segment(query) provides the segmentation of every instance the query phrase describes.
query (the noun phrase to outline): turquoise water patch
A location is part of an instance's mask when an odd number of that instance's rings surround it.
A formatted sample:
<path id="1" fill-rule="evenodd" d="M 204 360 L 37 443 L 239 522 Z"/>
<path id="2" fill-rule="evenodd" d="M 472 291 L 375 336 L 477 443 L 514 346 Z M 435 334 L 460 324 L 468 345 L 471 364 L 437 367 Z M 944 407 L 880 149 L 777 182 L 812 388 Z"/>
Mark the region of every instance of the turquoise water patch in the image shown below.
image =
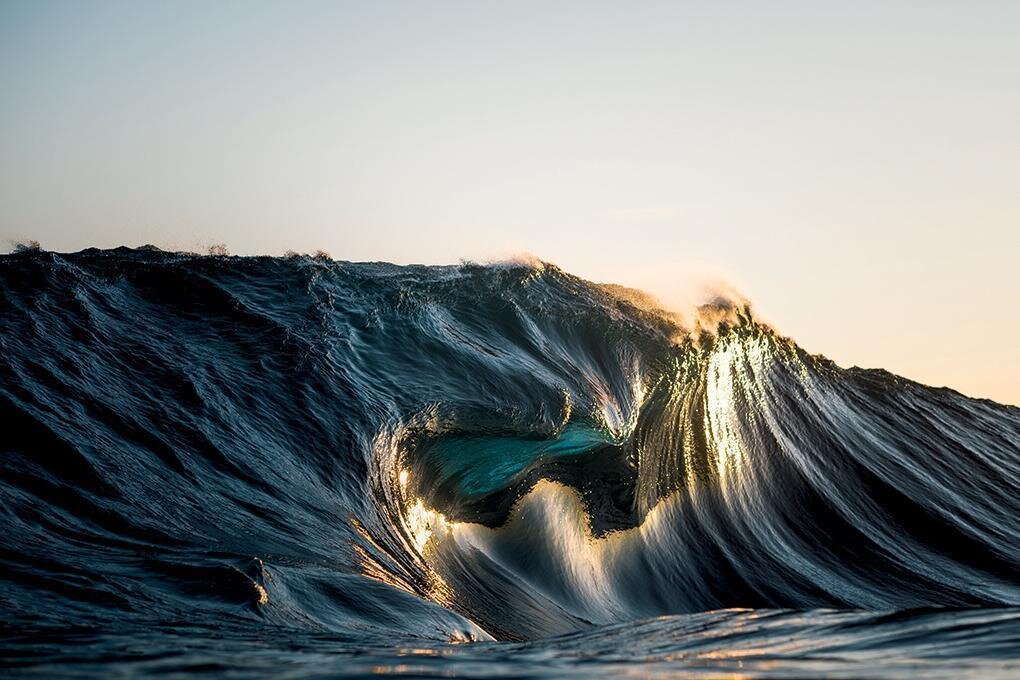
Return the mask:
<path id="1" fill-rule="evenodd" d="M 454 482 L 463 494 L 470 495 L 484 495 L 507 487 L 515 477 L 536 461 L 579 455 L 604 445 L 618 443 L 609 433 L 589 422 L 570 423 L 554 438 L 539 439 L 524 436 L 448 435 L 434 441 L 423 451 L 423 460 L 441 480 Z"/>

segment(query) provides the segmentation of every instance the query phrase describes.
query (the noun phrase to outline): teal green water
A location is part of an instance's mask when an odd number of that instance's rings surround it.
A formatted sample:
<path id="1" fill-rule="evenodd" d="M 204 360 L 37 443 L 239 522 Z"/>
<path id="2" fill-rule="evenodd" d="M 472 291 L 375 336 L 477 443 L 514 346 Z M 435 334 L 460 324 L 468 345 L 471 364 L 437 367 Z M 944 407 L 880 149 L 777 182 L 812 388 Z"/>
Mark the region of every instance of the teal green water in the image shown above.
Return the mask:
<path id="1" fill-rule="evenodd" d="M 617 441 L 609 432 L 588 421 L 569 422 L 555 437 L 538 439 L 523 436 L 463 435 L 446 436 L 430 444 L 424 452 L 424 460 L 441 479 L 454 481 L 462 493 L 469 495 L 484 495 L 505 488 L 520 474 L 534 463 L 556 458 L 576 456 Z"/>

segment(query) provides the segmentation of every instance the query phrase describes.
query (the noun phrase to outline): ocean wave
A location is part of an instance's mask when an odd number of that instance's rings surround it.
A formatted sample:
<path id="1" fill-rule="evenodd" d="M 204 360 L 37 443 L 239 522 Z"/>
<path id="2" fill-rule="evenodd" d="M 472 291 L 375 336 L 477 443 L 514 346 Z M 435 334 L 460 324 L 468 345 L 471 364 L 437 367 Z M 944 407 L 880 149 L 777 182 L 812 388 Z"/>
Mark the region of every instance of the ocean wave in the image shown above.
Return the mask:
<path id="1" fill-rule="evenodd" d="M 709 619 L 749 625 L 746 614 L 703 614 L 715 610 L 794 611 L 829 622 L 824 611 L 905 612 L 927 607 L 965 608 L 961 622 L 985 621 L 977 612 L 1020 604 L 1020 409 L 917 384 L 882 371 L 849 370 L 807 353 L 754 317 L 749 304 L 734 296 L 716 299 L 688 317 L 662 310 L 650 298 L 619 287 L 593 284 L 537 260 L 435 267 L 337 262 L 321 257 L 245 258 L 123 249 L 63 254 L 25 248 L 0 258 L 0 417 L 6 425 L 0 474 L 4 541 L 0 553 L 0 578 L 9 631 L 42 630 L 70 620 L 78 628 L 140 631 L 154 622 L 307 632 L 363 645 L 388 640 L 543 640 L 553 636 L 635 636 L 640 622 L 668 615 L 671 632 Z M 989 629 L 990 643 L 1017 624 L 1007 608 Z"/>

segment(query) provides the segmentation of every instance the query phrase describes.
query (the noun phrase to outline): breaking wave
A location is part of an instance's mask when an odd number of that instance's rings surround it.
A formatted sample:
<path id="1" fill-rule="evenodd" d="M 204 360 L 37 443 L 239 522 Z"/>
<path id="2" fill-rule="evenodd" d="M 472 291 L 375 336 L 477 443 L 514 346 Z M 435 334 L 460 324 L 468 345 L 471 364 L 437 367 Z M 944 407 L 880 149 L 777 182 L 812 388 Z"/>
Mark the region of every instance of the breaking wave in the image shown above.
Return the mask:
<path id="1" fill-rule="evenodd" d="M 893 649 L 900 659 L 972 660 L 980 672 L 1013 667 L 1020 617 L 1020 409 L 914 383 L 879 370 L 843 369 L 800 348 L 754 317 L 747 303 L 717 300 L 686 322 L 631 290 L 589 283 L 541 261 L 435 267 L 335 262 L 324 258 L 204 257 L 146 249 L 88 250 L 68 256 L 29 248 L 0 258 L 0 418 L 2 422 L 0 596 L 8 616 L 0 663 L 12 667 L 81 662 L 80 633 L 137 671 L 187 668 L 178 637 L 197 649 L 214 625 L 235 657 L 256 630 L 289 641 L 278 657 L 371 649 L 388 664 L 416 640 L 426 657 L 471 669 L 471 639 L 509 653 L 527 669 L 539 652 L 570 666 L 577 653 L 631 644 L 642 659 L 690 670 L 732 670 L 732 656 L 706 656 L 705 645 L 720 639 L 730 651 L 753 639 L 738 668 L 754 670 L 761 649 L 786 672 L 840 670 L 822 665 Z M 964 643 L 917 648 L 918 628 L 966 632 Z M 127 639 L 166 649 L 157 659 L 132 657 Z M 793 630 L 805 639 L 801 645 L 775 646 Z M 215 649 L 186 659 L 222 660 Z M 896 670 L 878 661 L 866 675 Z"/>

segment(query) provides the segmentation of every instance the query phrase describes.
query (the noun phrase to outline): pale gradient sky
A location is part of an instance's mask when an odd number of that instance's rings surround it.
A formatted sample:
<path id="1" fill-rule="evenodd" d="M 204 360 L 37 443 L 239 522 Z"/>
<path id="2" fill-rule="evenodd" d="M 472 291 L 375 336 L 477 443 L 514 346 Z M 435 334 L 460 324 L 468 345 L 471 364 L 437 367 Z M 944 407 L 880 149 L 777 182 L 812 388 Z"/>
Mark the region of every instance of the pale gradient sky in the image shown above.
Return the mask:
<path id="1" fill-rule="evenodd" d="M 923 382 L 1020 405 L 1020 2 L 672 2 L 668 3 L 322 2 L 18 2 L 0 1 L 0 238 L 40 240 L 51 251 L 142 244 L 192 248 L 221 241 L 240 254 L 324 248 L 338 259 L 441 263 L 528 251 L 589 278 L 646 287 L 669 302 L 701 277 L 723 277 L 747 295 L 766 319 L 807 348 L 847 365 L 882 367 Z"/>

